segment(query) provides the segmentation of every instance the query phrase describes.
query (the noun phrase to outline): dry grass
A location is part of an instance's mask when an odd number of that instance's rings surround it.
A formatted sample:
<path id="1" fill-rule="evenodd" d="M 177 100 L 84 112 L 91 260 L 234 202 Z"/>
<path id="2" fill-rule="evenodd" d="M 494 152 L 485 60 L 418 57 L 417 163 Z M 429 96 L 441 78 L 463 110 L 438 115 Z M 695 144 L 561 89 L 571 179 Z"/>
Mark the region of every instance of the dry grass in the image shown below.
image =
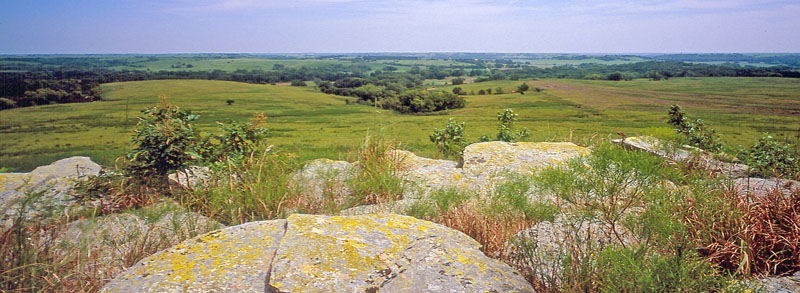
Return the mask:
<path id="1" fill-rule="evenodd" d="M 800 270 L 800 194 L 796 192 L 787 196 L 777 189 L 765 194 L 745 194 L 729 188 L 720 193 L 714 212 L 702 206 L 705 202 L 692 202 L 687 219 L 693 236 L 702 246 L 698 251 L 711 262 L 728 271 L 747 276 L 780 275 L 793 273 Z"/>

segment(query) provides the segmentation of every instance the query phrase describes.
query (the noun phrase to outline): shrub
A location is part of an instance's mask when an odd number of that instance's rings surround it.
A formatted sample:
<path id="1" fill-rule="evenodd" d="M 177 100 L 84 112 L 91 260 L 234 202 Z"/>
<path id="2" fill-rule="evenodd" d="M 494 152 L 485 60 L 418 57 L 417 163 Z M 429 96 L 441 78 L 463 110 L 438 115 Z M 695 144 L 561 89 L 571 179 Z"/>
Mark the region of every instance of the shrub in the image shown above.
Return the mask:
<path id="1" fill-rule="evenodd" d="M 266 119 L 262 112 L 254 116 L 250 122 L 240 122 L 232 121 L 227 125 L 223 123 L 217 122 L 219 128 L 222 134 L 206 138 L 201 145 L 203 149 L 201 151 L 206 161 L 211 162 L 222 160 L 227 160 L 226 156 L 236 160 L 240 159 L 245 155 L 251 154 L 257 144 L 263 141 L 267 136 L 268 130 L 263 127 Z M 214 138 L 213 142 L 210 138 Z"/>
<path id="2" fill-rule="evenodd" d="M 765 177 L 777 176 L 792 179 L 800 179 L 800 153 L 796 149 L 792 149 L 788 143 L 778 141 L 768 134 L 764 134 L 751 148 L 740 153 L 740 159 L 750 166 L 753 173 L 758 176 Z"/>
<path id="3" fill-rule="evenodd" d="M 519 130 L 514 130 L 514 123 L 518 115 L 514 113 L 512 109 L 504 109 L 503 112 L 497 114 L 497 118 L 500 123 L 499 132 L 497 136 L 497 140 L 501 141 L 510 142 L 515 142 L 527 138 L 529 135 L 528 131 L 526 128 Z"/>
<path id="4" fill-rule="evenodd" d="M 443 156 L 457 158 L 460 162 L 463 157 L 463 150 L 468 144 L 468 143 L 464 135 L 464 121 L 459 125 L 454 118 L 450 118 L 444 129 L 435 128 L 433 132 L 429 137 L 431 142 L 435 143 L 439 154 L 445 155 Z"/>
<path id="5" fill-rule="evenodd" d="M 147 176 L 153 175 L 162 177 L 169 172 L 185 167 L 187 163 L 200 158 L 199 151 L 201 147 L 201 136 L 192 123 L 199 117 L 166 102 L 166 98 L 162 96 L 160 105 L 148 108 L 142 111 L 145 116 L 139 118 L 135 135 L 132 141 L 135 147 L 127 156 L 130 161 L 129 170 L 136 174 Z"/>
<path id="6" fill-rule="evenodd" d="M 671 105 L 669 112 L 669 119 L 668 123 L 673 126 L 678 133 L 686 137 L 691 145 L 695 146 L 708 151 L 717 152 L 721 150 L 723 146 L 723 144 L 718 134 L 712 129 L 707 129 L 703 120 L 697 119 L 693 122 L 686 118 L 684 113 L 679 105 Z"/>
<path id="7" fill-rule="evenodd" d="M 290 84 L 292 86 L 307 86 L 306 82 L 302 80 L 292 80 Z"/>

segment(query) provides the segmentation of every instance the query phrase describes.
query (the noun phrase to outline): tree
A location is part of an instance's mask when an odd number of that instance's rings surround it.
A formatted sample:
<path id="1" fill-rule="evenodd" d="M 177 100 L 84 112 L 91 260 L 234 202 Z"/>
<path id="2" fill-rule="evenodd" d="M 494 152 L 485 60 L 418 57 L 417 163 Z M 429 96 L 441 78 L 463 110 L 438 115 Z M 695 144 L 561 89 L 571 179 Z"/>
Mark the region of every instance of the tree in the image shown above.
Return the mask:
<path id="1" fill-rule="evenodd" d="M 466 92 L 460 87 L 456 87 L 452 89 L 452 92 L 457 95 L 466 95 Z"/>
<path id="2" fill-rule="evenodd" d="M 459 85 L 463 84 L 464 80 L 463 78 L 455 78 L 451 80 L 453 86 L 454 85 Z"/>
<path id="3" fill-rule="evenodd" d="M 528 87 L 527 83 L 524 83 L 518 86 L 518 91 L 521 92 L 519 93 L 524 95 L 524 92 L 528 90 L 529 89 L 529 85 Z"/>
<path id="4" fill-rule="evenodd" d="M 614 72 L 616 73 L 612 73 L 607 76 L 607 80 L 618 81 L 622 80 L 623 78 L 622 74 L 618 72 Z"/>

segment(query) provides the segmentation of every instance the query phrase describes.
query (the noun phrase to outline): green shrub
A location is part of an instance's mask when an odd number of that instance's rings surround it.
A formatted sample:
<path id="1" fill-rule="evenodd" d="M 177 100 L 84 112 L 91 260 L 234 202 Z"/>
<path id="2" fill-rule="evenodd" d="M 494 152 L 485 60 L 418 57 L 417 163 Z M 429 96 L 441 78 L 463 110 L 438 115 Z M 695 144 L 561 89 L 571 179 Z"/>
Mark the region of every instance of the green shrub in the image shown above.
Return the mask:
<path id="1" fill-rule="evenodd" d="M 268 130 L 262 127 L 266 118 L 262 113 L 255 115 L 251 122 L 239 122 L 233 121 L 228 125 L 218 122 L 217 123 L 222 134 L 206 138 L 201 145 L 203 156 L 207 162 L 213 162 L 221 160 L 225 160 L 229 157 L 239 161 L 243 156 L 248 155 L 253 151 L 255 147 L 267 137 Z"/>
<path id="2" fill-rule="evenodd" d="M 488 214 L 498 216 L 517 215 L 521 215 L 526 219 L 534 222 L 545 221 L 552 221 L 558 212 L 558 207 L 550 203 L 542 202 L 533 203 L 527 195 L 531 187 L 531 183 L 527 178 L 520 176 L 511 176 L 507 181 L 496 186 L 494 192 L 491 196 L 488 208 Z"/>
<path id="3" fill-rule="evenodd" d="M 199 117 L 168 103 L 163 96 L 160 105 L 148 108 L 142 111 L 145 116 L 139 118 L 135 135 L 132 141 L 135 147 L 127 156 L 130 161 L 129 170 L 136 174 L 147 176 L 153 175 L 162 177 L 169 172 L 185 167 L 189 162 L 200 158 L 199 151 L 201 147 L 201 139 L 199 131 L 194 128 L 193 122 Z"/>
<path id="4" fill-rule="evenodd" d="M 442 154 L 446 157 L 450 157 L 458 159 L 460 162 L 463 158 L 463 150 L 468 144 L 464 134 L 464 122 L 458 124 L 456 120 L 451 117 L 443 129 L 436 128 L 429 137 L 431 141 L 436 144 L 439 154 Z"/>
<path id="5" fill-rule="evenodd" d="M 518 115 L 514 113 L 512 109 L 504 109 L 503 112 L 497 114 L 497 118 L 500 123 L 499 132 L 497 136 L 497 140 L 501 141 L 510 142 L 514 142 L 525 139 L 529 136 L 529 132 L 526 128 L 519 130 L 514 130 L 514 123 Z"/>
<path id="6" fill-rule="evenodd" d="M 800 152 L 795 148 L 794 150 L 789 144 L 777 140 L 768 134 L 764 134 L 751 148 L 740 153 L 740 159 L 750 166 L 752 172 L 756 175 L 763 177 L 769 177 L 776 176 L 788 179 L 800 179 Z"/>
<path id="7" fill-rule="evenodd" d="M 668 123 L 674 127 L 677 132 L 687 138 L 690 144 L 705 150 L 712 152 L 718 152 L 724 147 L 723 143 L 718 134 L 712 129 L 707 129 L 703 120 L 697 119 L 693 122 L 686 118 L 685 114 L 678 105 L 671 105 L 669 112 L 669 119 Z"/>

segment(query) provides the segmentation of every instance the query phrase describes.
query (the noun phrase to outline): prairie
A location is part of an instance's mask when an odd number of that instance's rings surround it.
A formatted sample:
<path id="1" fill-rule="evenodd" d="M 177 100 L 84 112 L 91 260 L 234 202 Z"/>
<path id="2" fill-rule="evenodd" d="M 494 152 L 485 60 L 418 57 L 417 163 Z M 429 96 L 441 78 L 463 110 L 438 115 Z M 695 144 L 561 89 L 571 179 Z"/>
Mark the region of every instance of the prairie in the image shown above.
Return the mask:
<path id="1" fill-rule="evenodd" d="M 443 127 L 450 117 L 466 124 L 467 138 L 475 142 L 483 134 L 493 137 L 497 131 L 496 114 L 505 108 L 511 108 L 520 115 L 516 126 L 529 128 L 532 141 L 568 140 L 584 144 L 592 138 L 615 136 L 621 131 L 630 136 L 648 134 L 667 137 L 672 133 L 666 123 L 669 104 L 681 104 L 690 118 L 702 118 L 708 126 L 717 130 L 730 145 L 750 145 L 765 132 L 781 137 L 800 138 L 800 80 L 781 78 L 675 78 L 664 81 L 599 81 L 555 79 L 483 82 L 459 85 L 466 93 L 501 87 L 504 94 L 466 95 L 466 108 L 429 115 L 404 115 L 363 105 L 345 104 L 348 98 L 320 93 L 313 87 L 297 87 L 200 80 L 159 80 L 102 84 L 104 102 L 50 105 L 0 111 L 0 166 L 23 172 L 63 157 L 85 155 L 105 165 L 114 164 L 114 159 L 130 150 L 130 140 L 141 110 L 159 102 L 159 96 L 166 96 L 169 102 L 200 115 L 199 126 L 203 129 L 216 129 L 216 121 L 245 120 L 257 113 L 266 113 L 271 143 L 298 156 L 301 160 L 324 157 L 341 160 L 343 152 L 358 145 L 367 132 L 379 131 L 402 144 L 404 148 L 429 157 L 435 156 L 435 148 L 428 138 L 433 129 Z M 532 88 L 523 95 L 512 92 L 524 81 Z M 455 86 L 442 86 L 437 89 L 450 91 Z"/>

